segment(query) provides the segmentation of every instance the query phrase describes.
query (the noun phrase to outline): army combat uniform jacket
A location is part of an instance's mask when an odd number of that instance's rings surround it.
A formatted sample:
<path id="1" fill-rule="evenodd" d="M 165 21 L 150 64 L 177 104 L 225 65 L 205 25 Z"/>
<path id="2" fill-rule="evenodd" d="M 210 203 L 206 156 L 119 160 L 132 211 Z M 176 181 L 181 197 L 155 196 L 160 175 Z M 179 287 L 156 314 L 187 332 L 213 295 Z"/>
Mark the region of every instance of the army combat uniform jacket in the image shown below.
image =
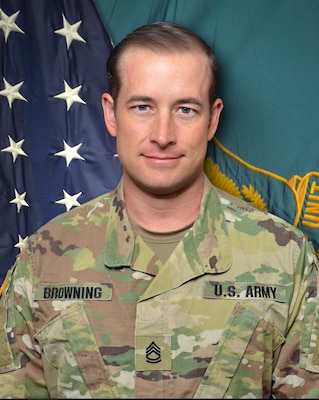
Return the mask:
<path id="1" fill-rule="evenodd" d="M 257 210 L 246 203 L 213 187 L 205 176 L 205 186 L 199 216 L 164 264 L 132 229 L 125 207 L 122 183 L 113 191 L 55 218 L 30 237 L 27 249 L 21 252 L 10 274 L 1 302 L 7 316 L 3 319 L 0 364 L 0 398 L 222 398 L 319 397 L 319 352 L 317 340 L 317 287 L 315 257 L 301 232 L 277 217 Z"/>

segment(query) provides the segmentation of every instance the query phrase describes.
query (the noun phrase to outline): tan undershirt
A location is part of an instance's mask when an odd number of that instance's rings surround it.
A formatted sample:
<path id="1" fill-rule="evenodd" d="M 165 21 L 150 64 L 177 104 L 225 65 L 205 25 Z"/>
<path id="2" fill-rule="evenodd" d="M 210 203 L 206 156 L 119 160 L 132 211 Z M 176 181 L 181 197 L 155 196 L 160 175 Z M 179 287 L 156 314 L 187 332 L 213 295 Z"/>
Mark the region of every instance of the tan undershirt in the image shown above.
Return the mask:
<path id="1" fill-rule="evenodd" d="M 175 231 L 166 233 L 161 233 L 149 231 L 143 228 L 137 224 L 132 220 L 130 220 L 135 233 L 141 236 L 143 240 L 153 251 L 159 258 L 163 264 L 165 263 L 174 249 L 185 234 L 193 224 L 188 225 L 180 230 Z"/>

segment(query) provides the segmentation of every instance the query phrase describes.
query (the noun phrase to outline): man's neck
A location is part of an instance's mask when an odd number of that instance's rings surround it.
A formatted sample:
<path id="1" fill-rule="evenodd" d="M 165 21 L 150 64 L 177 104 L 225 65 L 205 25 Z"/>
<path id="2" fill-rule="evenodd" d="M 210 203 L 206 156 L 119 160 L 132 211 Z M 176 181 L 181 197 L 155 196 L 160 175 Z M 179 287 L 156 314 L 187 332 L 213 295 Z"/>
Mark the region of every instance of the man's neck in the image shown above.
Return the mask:
<path id="1" fill-rule="evenodd" d="M 197 218 L 200 208 L 204 184 L 204 180 L 200 180 L 187 189 L 171 196 L 157 196 L 147 193 L 135 187 L 133 188 L 130 184 L 126 184 L 124 179 L 124 194 L 126 207 L 129 217 L 142 227 L 150 231 L 162 233 L 176 231 L 181 229 L 193 223 Z"/>

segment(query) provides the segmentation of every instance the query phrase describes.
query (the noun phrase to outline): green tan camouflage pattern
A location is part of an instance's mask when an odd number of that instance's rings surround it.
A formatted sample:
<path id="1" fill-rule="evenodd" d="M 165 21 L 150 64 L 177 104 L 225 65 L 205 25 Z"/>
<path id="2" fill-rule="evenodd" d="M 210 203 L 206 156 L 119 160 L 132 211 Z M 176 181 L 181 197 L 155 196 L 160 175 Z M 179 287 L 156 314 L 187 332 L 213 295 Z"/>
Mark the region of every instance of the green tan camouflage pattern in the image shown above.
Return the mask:
<path id="1" fill-rule="evenodd" d="M 279 218 L 256 209 L 242 201 L 213 187 L 205 176 L 205 187 L 199 217 L 164 264 L 132 229 L 125 209 L 122 180 L 114 191 L 91 201 L 55 218 L 29 238 L 28 247 L 22 251 L 12 269 L 0 305 L 7 316 L 0 319 L 4 339 L 1 345 L 0 370 L 0 398 L 153 398 L 319 398 L 319 375 L 317 261 L 310 244 L 299 230 Z"/>

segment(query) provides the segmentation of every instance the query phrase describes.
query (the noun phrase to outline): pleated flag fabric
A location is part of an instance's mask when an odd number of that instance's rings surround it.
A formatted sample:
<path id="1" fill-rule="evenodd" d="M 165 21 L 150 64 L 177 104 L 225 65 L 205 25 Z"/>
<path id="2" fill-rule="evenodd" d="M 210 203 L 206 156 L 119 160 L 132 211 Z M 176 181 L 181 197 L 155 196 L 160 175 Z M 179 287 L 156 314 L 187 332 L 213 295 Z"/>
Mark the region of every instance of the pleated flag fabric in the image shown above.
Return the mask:
<path id="1" fill-rule="evenodd" d="M 34 0 L 27 2 L 23 0 L 0 0 L 0 283 L 25 243 L 25 239 L 39 227 L 55 216 L 87 201 L 96 196 L 113 189 L 119 180 L 122 170 L 116 151 L 115 139 L 108 134 L 104 122 L 101 101 L 102 93 L 108 90 L 105 63 L 113 46 L 92 0 L 56 0 L 52 1 Z"/>

